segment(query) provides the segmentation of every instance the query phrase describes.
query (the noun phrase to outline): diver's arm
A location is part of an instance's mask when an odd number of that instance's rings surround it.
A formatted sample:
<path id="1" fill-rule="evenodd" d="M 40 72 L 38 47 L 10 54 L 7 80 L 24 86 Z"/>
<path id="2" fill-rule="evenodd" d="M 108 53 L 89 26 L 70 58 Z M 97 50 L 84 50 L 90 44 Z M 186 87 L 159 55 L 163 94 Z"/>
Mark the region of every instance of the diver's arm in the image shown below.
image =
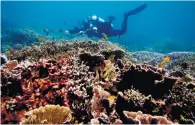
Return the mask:
<path id="1" fill-rule="evenodd" d="M 84 31 L 84 28 L 79 28 L 81 29 L 76 29 L 68 30 L 68 33 L 72 34 L 76 34 L 80 32 L 80 31 Z"/>

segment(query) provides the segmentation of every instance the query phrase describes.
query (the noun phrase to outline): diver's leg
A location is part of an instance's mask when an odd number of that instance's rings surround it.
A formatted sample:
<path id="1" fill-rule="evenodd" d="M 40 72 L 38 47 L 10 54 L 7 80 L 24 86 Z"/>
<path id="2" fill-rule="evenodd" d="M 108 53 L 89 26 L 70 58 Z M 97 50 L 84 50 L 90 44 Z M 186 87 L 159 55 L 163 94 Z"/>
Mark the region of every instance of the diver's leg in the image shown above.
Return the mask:
<path id="1" fill-rule="evenodd" d="M 124 19 L 122 25 L 122 29 L 120 30 L 113 30 L 113 32 L 112 36 L 120 35 L 124 35 L 122 34 L 126 33 L 127 27 L 128 17 L 131 15 L 137 14 L 138 13 L 145 9 L 147 6 L 147 4 L 144 4 L 132 10 L 125 13 L 124 14 Z"/>
<path id="2" fill-rule="evenodd" d="M 124 30 L 111 29 L 113 30 L 110 32 L 111 33 L 107 35 L 109 36 L 120 36 L 124 34 L 125 33 Z"/>
<path id="3" fill-rule="evenodd" d="M 114 29 L 110 30 L 112 31 L 107 35 L 112 36 L 120 36 L 124 34 L 125 32 L 126 34 L 127 26 L 128 16 L 125 16 L 122 24 L 122 28 L 120 30 Z"/>

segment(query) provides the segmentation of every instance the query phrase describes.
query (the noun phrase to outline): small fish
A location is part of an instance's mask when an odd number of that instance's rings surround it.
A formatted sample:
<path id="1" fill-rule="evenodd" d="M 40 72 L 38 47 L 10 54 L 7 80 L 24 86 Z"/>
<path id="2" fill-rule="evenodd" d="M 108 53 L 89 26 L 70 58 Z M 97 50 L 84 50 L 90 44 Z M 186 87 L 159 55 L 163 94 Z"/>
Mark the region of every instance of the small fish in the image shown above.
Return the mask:
<path id="1" fill-rule="evenodd" d="M 108 40 L 108 36 L 104 33 L 102 33 L 104 39 Z"/>
<path id="2" fill-rule="evenodd" d="M 170 62 L 170 56 L 167 56 L 163 58 L 163 61 L 167 63 Z"/>
<path id="3" fill-rule="evenodd" d="M 159 68 L 162 68 L 166 65 L 162 62 L 160 62 L 158 65 Z"/>
<path id="4" fill-rule="evenodd" d="M 110 95 L 108 98 L 109 102 L 112 104 L 116 98 L 116 96 Z"/>
<path id="5" fill-rule="evenodd" d="M 37 40 L 42 41 L 46 40 L 45 39 L 44 37 L 41 37 Z"/>
<path id="6" fill-rule="evenodd" d="M 110 100 L 113 100 L 117 97 L 112 95 L 111 95 L 107 98 Z"/>

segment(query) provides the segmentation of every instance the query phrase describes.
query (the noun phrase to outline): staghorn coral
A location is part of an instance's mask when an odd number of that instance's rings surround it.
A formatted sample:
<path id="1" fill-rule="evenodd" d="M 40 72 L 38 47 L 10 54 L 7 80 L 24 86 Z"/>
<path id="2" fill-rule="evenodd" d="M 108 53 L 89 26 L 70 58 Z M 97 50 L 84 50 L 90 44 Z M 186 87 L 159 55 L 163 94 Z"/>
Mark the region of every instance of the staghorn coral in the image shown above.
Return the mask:
<path id="1" fill-rule="evenodd" d="M 54 105 L 47 105 L 43 107 L 40 107 L 37 109 L 32 110 L 28 112 L 24 115 L 24 119 L 22 119 L 21 124 L 60 124 L 65 123 L 71 120 L 72 116 L 71 115 L 71 110 L 67 107 L 65 107 L 57 105 L 58 106 Z"/>

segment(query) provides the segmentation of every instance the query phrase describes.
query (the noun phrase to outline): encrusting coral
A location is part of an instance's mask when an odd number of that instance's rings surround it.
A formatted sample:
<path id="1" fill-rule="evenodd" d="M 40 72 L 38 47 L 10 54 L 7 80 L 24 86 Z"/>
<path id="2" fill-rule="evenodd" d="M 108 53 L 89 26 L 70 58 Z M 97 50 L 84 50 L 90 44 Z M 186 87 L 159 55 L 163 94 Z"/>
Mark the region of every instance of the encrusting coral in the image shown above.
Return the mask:
<path id="1" fill-rule="evenodd" d="M 24 119 L 22 119 L 21 124 L 61 124 L 66 123 L 70 121 L 72 117 L 71 114 L 71 110 L 67 107 L 65 107 L 57 105 L 47 105 L 43 107 L 40 107 L 37 109 L 32 110 L 28 112 L 24 115 Z"/>

